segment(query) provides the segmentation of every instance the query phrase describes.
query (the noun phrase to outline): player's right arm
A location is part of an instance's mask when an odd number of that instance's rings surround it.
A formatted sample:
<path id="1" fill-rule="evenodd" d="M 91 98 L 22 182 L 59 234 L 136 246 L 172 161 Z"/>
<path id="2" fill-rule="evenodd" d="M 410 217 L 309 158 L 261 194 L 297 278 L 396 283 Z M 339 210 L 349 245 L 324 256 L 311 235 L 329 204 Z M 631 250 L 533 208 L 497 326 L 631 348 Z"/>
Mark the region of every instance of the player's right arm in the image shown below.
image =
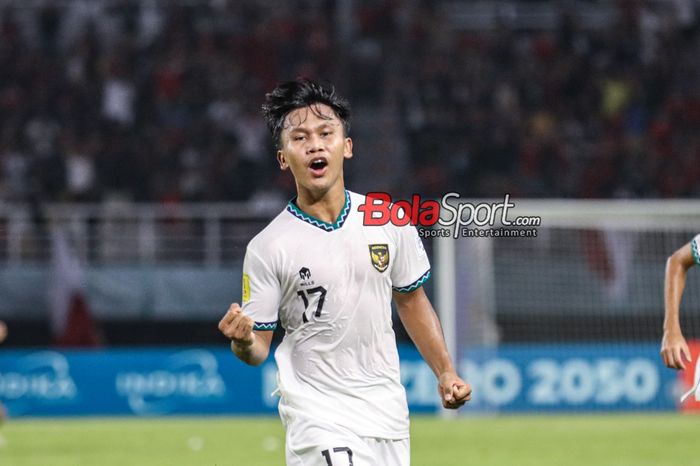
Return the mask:
<path id="1" fill-rule="evenodd" d="M 275 271 L 275 249 L 270 247 L 267 239 L 257 236 L 249 244 L 244 258 L 242 275 L 241 304 L 233 303 L 219 323 L 219 330 L 231 340 L 231 349 L 238 358 L 248 364 L 257 366 L 263 363 L 268 356 L 274 331 L 277 326 L 279 308 L 281 296 L 281 287 Z M 261 248 L 261 242 L 265 247 Z"/>
<path id="2" fill-rule="evenodd" d="M 273 331 L 267 331 L 253 330 L 254 321 L 243 313 L 238 303 L 233 303 L 219 323 L 218 327 L 221 332 L 231 340 L 231 349 L 236 356 L 244 362 L 250 365 L 257 366 L 263 363 L 268 356 L 273 333 Z"/>
<path id="3" fill-rule="evenodd" d="M 689 348 L 681 330 L 680 321 L 680 304 L 685 285 L 687 271 L 695 264 L 691 241 L 676 251 L 667 259 L 665 272 L 664 297 L 665 314 L 663 328 L 663 335 L 660 352 L 665 365 L 670 368 L 685 370 L 685 361 L 690 362 L 691 358 Z"/>

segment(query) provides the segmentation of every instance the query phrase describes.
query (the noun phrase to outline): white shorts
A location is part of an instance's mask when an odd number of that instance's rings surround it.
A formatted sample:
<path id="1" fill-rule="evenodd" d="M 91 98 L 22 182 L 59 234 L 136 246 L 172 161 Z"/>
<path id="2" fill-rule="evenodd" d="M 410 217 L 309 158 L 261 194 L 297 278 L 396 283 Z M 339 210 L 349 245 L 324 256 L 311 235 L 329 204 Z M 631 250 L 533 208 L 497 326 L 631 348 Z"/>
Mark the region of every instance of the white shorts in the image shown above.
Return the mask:
<path id="1" fill-rule="evenodd" d="M 343 427 L 329 424 L 324 425 L 314 422 L 297 420 L 287 425 L 286 440 L 286 466 L 410 466 L 410 442 L 408 438 L 395 440 L 361 437 Z"/>

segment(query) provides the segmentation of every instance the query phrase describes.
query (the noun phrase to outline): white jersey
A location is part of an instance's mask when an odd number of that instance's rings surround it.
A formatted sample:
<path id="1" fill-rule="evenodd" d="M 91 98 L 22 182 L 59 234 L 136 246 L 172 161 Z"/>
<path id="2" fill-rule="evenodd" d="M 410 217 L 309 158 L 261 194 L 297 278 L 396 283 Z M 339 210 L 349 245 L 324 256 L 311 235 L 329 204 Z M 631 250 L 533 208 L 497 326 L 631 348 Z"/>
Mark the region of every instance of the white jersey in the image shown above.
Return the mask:
<path id="1" fill-rule="evenodd" d="M 700 266 L 700 234 L 697 234 L 691 241 L 691 248 L 694 259 L 697 265 Z"/>
<path id="2" fill-rule="evenodd" d="M 243 270 L 243 312 L 254 320 L 256 330 L 274 330 L 279 320 L 286 331 L 285 338 L 276 350 L 281 418 L 286 424 L 299 417 L 343 426 L 360 436 L 393 439 L 407 438 L 410 432 L 405 391 L 400 382 L 399 361 L 392 324 L 392 291 L 409 292 L 421 286 L 430 277 L 430 264 L 415 226 L 398 227 L 389 223 L 383 226 L 365 226 L 358 206 L 365 202 L 365 196 L 346 191 L 344 207 L 335 223 L 331 224 L 316 219 L 301 211 L 294 201 L 248 244 Z"/>

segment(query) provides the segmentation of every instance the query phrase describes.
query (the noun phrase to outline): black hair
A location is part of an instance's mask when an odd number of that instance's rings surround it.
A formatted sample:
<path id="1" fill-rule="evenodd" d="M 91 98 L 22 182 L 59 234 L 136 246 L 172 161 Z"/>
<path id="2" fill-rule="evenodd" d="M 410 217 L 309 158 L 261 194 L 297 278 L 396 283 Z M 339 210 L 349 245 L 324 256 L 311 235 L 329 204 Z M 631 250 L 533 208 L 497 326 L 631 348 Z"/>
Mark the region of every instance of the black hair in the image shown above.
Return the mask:
<path id="1" fill-rule="evenodd" d="M 343 125 L 345 135 L 349 135 L 350 123 L 350 106 L 347 100 L 337 94 L 334 87 L 331 83 L 321 83 L 303 78 L 292 81 L 288 81 L 280 84 L 265 96 L 266 100 L 262 107 L 262 112 L 276 145 L 280 146 L 280 139 L 286 117 L 291 112 L 299 108 L 311 107 L 315 104 L 324 104 L 330 107 Z M 321 114 L 316 116 L 327 118 Z"/>

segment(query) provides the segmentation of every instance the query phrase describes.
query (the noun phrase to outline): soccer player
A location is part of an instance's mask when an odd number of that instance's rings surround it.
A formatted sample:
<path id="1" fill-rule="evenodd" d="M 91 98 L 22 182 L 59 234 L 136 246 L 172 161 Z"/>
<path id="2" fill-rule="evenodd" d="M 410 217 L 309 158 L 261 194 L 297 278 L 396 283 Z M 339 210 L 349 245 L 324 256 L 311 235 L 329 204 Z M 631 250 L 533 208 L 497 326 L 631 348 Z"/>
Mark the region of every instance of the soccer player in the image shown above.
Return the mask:
<path id="1" fill-rule="evenodd" d="M 695 264 L 700 265 L 700 233 L 688 243 L 677 250 L 668 258 L 666 265 L 664 291 L 665 317 L 663 325 L 663 336 L 661 346 L 661 355 L 666 366 L 670 368 L 684 370 L 686 362 L 691 362 L 690 350 L 682 333 L 679 319 L 681 298 L 684 290 L 687 271 Z"/>
<path id="2" fill-rule="evenodd" d="M 266 359 L 278 318 L 287 333 L 274 354 L 278 369 L 279 413 L 286 430 L 286 461 L 288 466 L 306 465 L 403 466 L 410 464 L 408 412 L 405 391 L 400 383 L 398 356 L 391 318 L 392 296 L 403 325 L 437 378 L 442 406 L 455 410 L 471 398 L 471 386 L 458 376 L 446 348 L 440 323 L 422 287 L 430 276 L 430 263 L 414 226 L 364 226 L 358 207 L 365 202 L 365 197 L 344 189 L 343 163 L 353 155 L 353 142 L 348 135 L 350 112 L 347 102 L 336 93 L 333 87 L 304 79 L 281 84 L 266 96 L 263 112 L 277 147 L 277 160 L 282 170 L 291 170 L 298 194 L 280 214 L 248 244 L 243 267 L 242 306 L 234 302 L 219 323 L 219 330 L 231 340 L 231 350 L 244 362 L 257 366 Z"/>

